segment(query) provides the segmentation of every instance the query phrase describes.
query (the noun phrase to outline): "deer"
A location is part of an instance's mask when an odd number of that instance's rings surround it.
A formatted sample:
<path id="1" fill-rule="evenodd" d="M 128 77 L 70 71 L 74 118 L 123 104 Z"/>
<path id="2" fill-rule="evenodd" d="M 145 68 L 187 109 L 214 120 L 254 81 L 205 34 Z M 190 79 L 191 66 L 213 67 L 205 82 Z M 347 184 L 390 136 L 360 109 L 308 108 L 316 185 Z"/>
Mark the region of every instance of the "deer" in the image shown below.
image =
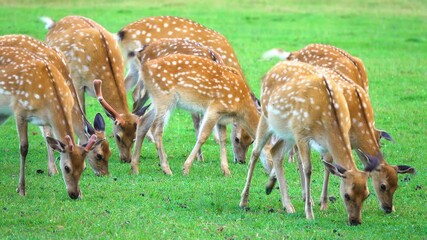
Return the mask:
<path id="1" fill-rule="evenodd" d="M 344 75 L 360 86 L 368 93 L 369 89 L 369 82 L 364 64 L 362 60 L 352 55 L 340 48 L 330 45 L 315 43 L 317 44 L 309 44 L 300 50 L 292 52 L 287 52 L 282 49 L 275 48 L 265 52 L 262 57 L 262 59 L 267 60 L 277 56 L 280 60 L 297 61 L 308 63 L 313 65 L 331 69 Z"/>
<path id="2" fill-rule="evenodd" d="M 340 193 L 344 201 L 348 216 L 349 225 L 358 225 L 362 223 L 362 205 L 369 195 L 367 183 L 369 176 L 379 164 L 379 160 L 374 156 L 366 155 L 369 163 L 362 171 L 358 170 L 352 155 L 349 132 L 352 122 L 346 100 L 334 78 L 340 78 L 333 72 L 318 72 L 312 65 L 300 62 L 283 61 L 277 64 L 267 72 L 262 81 L 261 106 L 261 116 L 259 121 L 245 186 L 241 196 L 240 207 L 244 208 L 248 207 L 249 190 L 255 164 L 259 157 L 260 151 L 273 134 L 281 138 L 271 150 L 273 158 L 273 166 L 276 173 L 281 194 L 282 204 L 288 213 L 293 213 L 294 209 L 290 201 L 285 181 L 282 157 L 278 157 L 282 151 L 288 152 L 296 143 L 301 162 L 304 176 L 305 200 L 305 213 L 307 219 L 314 219 L 311 197 L 311 179 L 312 165 L 310 157 L 311 148 L 322 153 L 328 151 L 336 163 L 322 162 L 329 172 L 336 176 L 340 177 Z"/>
<path id="3" fill-rule="evenodd" d="M 310 44 L 300 50 L 282 55 L 287 56 L 285 60 L 304 62 L 315 66 L 321 72 L 331 70 L 339 75 L 338 81 L 348 104 L 352 121 L 352 125 L 350 131 L 351 147 L 357 151 L 359 158 L 366 167 L 368 164 L 365 155 L 361 154 L 359 150 L 372 156 L 376 156 L 379 160 L 380 164 L 371 175 L 373 180 L 374 189 L 377 197 L 384 212 L 389 213 L 394 212 L 393 197 L 398 185 L 398 174 L 411 173 L 415 173 L 415 169 L 410 166 L 404 165 L 399 165 L 393 166 L 387 163 L 380 151 L 380 140 L 385 139 L 394 142 L 393 138 L 385 131 L 376 129 L 374 126 L 374 115 L 368 94 L 368 80 L 365 68 L 363 63 L 360 59 L 353 56 L 341 49 L 334 46 L 319 44 Z M 328 209 L 328 204 L 327 193 L 329 177 L 329 171 L 325 171 L 324 184 L 320 202 L 322 210 Z M 266 191 L 269 195 L 275 183 L 274 172 L 267 186 Z M 321 156 L 326 161 L 332 163 L 333 161 L 332 157 L 328 152 Z"/>
<path id="4" fill-rule="evenodd" d="M 85 168 L 85 158 L 88 153 L 94 146 L 96 142 L 96 135 L 92 135 L 86 145 L 75 144 L 74 131 L 72 123 L 72 112 L 74 101 L 72 94 L 61 72 L 52 64 L 25 49 L 13 47 L 0 47 L 1 51 L 0 64 L 1 68 L 0 73 L 0 124 L 2 124 L 12 115 L 15 117 L 20 146 L 20 174 L 17 192 L 22 196 L 26 196 L 25 169 L 26 158 L 28 153 L 28 122 L 40 126 L 50 126 L 55 137 L 46 137 L 48 144 L 55 150 L 60 151 L 60 168 L 62 172 L 68 194 L 71 199 L 77 199 L 82 197 L 81 191 L 79 185 L 80 178 L 82 173 Z"/>
<path id="5" fill-rule="evenodd" d="M 157 16 L 151 17 L 143 18 L 129 24 L 122 28 L 116 35 L 118 41 L 123 53 L 129 53 L 141 48 L 145 45 L 157 40 L 167 38 L 175 38 L 191 40 L 198 42 L 216 52 L 220 55 L 225 65 L 235 68 L 248 85 L 235 53 L 231 45 L 225 36 L 194 21 L 184 18 L 169 16 Z M 231 138 L 234 155 L 234 162 L 244 164 L 249 145 L 254 141 L 250 136 L 238 126 L 234 126 L 231 134 Z M 131 69 L 125 77 L 125 84 L 128 91 L 138 82 L 138 72 L 137 68 L 128 67 Z M 251 91 L 251 97 L 256 106 L 259 102 Z M 130 62 L 126 56 L 126 62 Z"/>
<path id="6" fill-rule="evenodd" d="M 95 144 L 94 148 L 87 155 L 89 164 L 96 175 L 100 176 L 109 174 L 108 165 L 108 161 L 111 154 L 108 141 L 106 140 L 105 133 L 105 123 L 101 114 L 96 114 L 94 122 L 94 127 L 89 123 L 82 109 L 73 83 L 65 57 L 59 50 L 55 49 L 36 39 L 26 35 L 15 34 L 17 35 L 5 35 L 0 37 L 0 46 L 7 46 L 25 49 L 55 66 L 62 74 L 70 90 L 75 103 L 72 112 L 73 126 L 81 144 L 86 144 L 88 141 L 90 136 L 95 134 L 99 143 Z M 53 153 L 53 149 L 47 143 L 48 159 L 48 175 L 50 176 L 58 173 Z M 52 131 L 49 126 L 44 126 L 40 128 L 44 136 L 52 136 Z"/>
<path id="7" fill-rule="evenodd" d="M 139 64 L 157 58 L 177 53 L 200 56 L 211 60 L 219 64 L 224 65 L 224 63 L 220 55 L 214 51 L 198 42 L 192 40 L 173 38 L 169 39 L 160 39 L 156 41 L 153 41 L 134 52 L 129 53 L 132 54 L 137 54 L 139 61 L 130 61 L 131 65 L 129 72 L 139 71 Z M 148 95 L 143 85 L 143 80 L 139 79 L 132 95 L 134 101 L 133 112 L 141 109 L 148 100 Z M 193 123 L 197 137 L 201 119 L 201 115 L 193 113 L 192 116 Z M 140 145 L 136 145 L 133 156 L 133 162 L 138 161 L 140 152 Z M 203 155 L 200 149 L 197 158 L 199 161 L 203 161 Z M 219 143 L 218 136 L 215 136 L 216 143 Z"/>
<path id="8" fill-rule="evenodd" d="M 56 22 L 48 17 L 41 18 L 46 24 L 48 31 L 46 38 L 46 43 L 50 46 L 55 47 L 63 52 L 69 64 L 72 79 L 76 88 L 78 97 L 81 102 L 83 110 L 85 110 L 85 92 L 90 96 L 95 97 L 95 91 L 93 87 L 93 80 L 100 79 L 103 81 L 103 91 L 108 93 L 105 98 L 104 102 L 108 102 L 114 111 L 109 111 L 104 108 L 109 118 L 114 121 L 113 130 L 114 138 L 119 151 L 119 157 L 122 162 L 131 162 L 131 152 L 135 137 L 138 116 L 130 112 L 127 101 L 127 97 L 124 85 L 124 66 L 122 54 L 112 34 L 93 20 L 80 16 L 67 16 Z"/>
<path id="9" fill-rule="evenodd" d="M 251 137 L 255 136 L 256 127 L 259 115 L 251 96 L 251 91 L 238 71 L 231 67 L 220 65 L 209 59 L 200 56 L 181 54 L 173 54 L 140 63 L 140 75 L 143 80 L 145 88 L 150 97 L 153 108 L 145 117 L 142 124 L 138 128 L 136 146 L 140 145 L 150 127 L 151 127 L 162 170 L 166 174 L 170 175 L 172 172 L 169 166 L 162 142 L 163 134 L 163 129 L 171 113 L 176 107 L 194 113 L 201 113 L 203 117 L 196 143 L 184 164 L 183 174 L 188 175 L 193 162 L 198 152 L 215 126 L 217 127 L 220 143 L 220 155 L 222 172 L 226 176 L 231 176 L 226 156 L 226 124 L 233 123 L 239 124 Z M 138 161 L 130 163 L 133 171 L 137 171 Z M 267 148 L 263 153 L 266 158 L 270 156 Z M 133 61 L 139 61 L 138 57 Z"/>

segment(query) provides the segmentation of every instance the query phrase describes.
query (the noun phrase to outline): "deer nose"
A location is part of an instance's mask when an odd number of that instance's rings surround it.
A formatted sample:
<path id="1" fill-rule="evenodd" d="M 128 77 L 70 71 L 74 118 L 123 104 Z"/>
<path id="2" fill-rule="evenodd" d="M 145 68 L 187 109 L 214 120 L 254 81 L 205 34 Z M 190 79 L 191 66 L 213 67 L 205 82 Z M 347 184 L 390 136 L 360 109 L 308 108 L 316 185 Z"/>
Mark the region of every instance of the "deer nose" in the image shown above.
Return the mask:
<path id="1" fill-rule="evenodd" d="M 75 192 L 69 192 L 69 197 L 74 200 L 79 198 L 79 193 Z"/>
<path id="2" fill-rule="evenodd" d="M 239 161 L 238 157 L 234 157 L 234 163 L 246 164 L 245 163 L 245 159 L 242 160 L 241 158 Z"/>
<path id="3" fill-rule="evenodd" d="M 385 212 L 385 213 L 389 214 L 389 213 L 393 212 L 393 207 L 387 206 L 382 206 L 382 208 Z"/>
<path id="4" fill-rule="evenodd" d="M 361 220 L 357 219 L 350 219 L 350 225 L 353 226 L 360 225 L 361 224 Z"/>
<path id="5" fill-rule="evenodd" d="M 79 199 L 83 198 L 82 197 L 82 195 L 80 189 L 76 190 L 78 191 L 68 191 L 69 197 L 74 200 Z"/>

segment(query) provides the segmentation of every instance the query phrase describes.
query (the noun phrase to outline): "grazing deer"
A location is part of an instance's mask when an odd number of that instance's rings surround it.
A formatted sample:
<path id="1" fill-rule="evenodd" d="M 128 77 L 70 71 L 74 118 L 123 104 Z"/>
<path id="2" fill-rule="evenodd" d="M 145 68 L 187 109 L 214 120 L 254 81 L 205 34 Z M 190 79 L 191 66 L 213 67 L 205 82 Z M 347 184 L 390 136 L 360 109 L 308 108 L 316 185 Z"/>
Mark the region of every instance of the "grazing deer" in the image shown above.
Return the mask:
<path id="1" fill-rule="evenodd" d="M 103 83 L 103 91 L 108 93 L 104 99 L 114 108 L 114 113 L 105 109 L 108 115 L 114 122 L 113 133 L 118 148 L 121 161 L 127 162 L 131 162 L 131 151 L 135 137 L 137 116 L 131 113 L 127 104 L 127 98 L 123 80 L 124 72 L 124 66 L 121 52 L 112 34 L 107 31 L 103 27 L 92 20 L 81 16 L 68 16 L 55 23 L 51 18 L 44 17 L 43 19 L 46 23 L 46 27 L 49 31 L 46 37 L 46 41 L 48 45 L 58 48 L 63 52 L 69 63 L 71 75 L 84 110 L 85 102 L 85 92 L 91 96 L 95 96 L 95 92 L 93 88 L 93 79 L 102 79 Z"/>
<path id="2" fill-rule="evenodd" d="M 3 123 L 9 116 L 14 115 L 16 120 L 17 129 L 20 141 L 20 147 L 21 161 L 19 182 L 17 191 L 21 195 L 26 195 L 25 182 L 25 164 L 28 151 L 28 122 L 41 126 L 50 126 L 56 138 L 47 137 L 47 141 L 52 148 L 60 152 L 60 167 L 62 171 L 68 194 L 73 199 L 81 198 L 81 193 L 79 185 L 80 178 L 85 166 L 84 158 L 94 145 L 96 140 L 96 136 L 92 135 L 86 146 L 76 145 L 74 137 L 74 131 L 72 123 L 72 112 L 74 101 L 72 94 L 61 72 L 59 72 L 55 66 L 25 49 L 10 47 L 1 47 L 0 68 L 0 123 Z"/>
<path id="3" fill-rule="evenodd" d="M 225 140 L 226 136 L 226 124 L 233 122 L 239 124 L 248 132 L 250 136 L 254 137 L 259 116 L 257 109 L 253 103 L 250 90 L 238 71 L 230 67 L 220 65 L 209 59 L 199 56 L 180 54 L 174 54 L 141 63 L 141 75 L 146 89 L 152 101 L 154 112 L 142 126 L 146 126 L 138 129 L 136 146 L 141 144 L 149 126 L 151 126 L 162 169 L 165 174 L 172 174 L 166 158 L 162 142 L 163 128 L 171 112 L 176 108 L 180 108 L 190 112 L 204 114 L 195 146 L 184 164 L 183 174 L 187 175 L 197 153 L 210 134 L 215 124 L 218 130 L 220 143 L 221 168 L 225 176 L 231 175 L 227 162 Z M 134 172 L 138 172 L 138 162 L 134 161 L 131 165 Z M 134 59 L 139 62 L 139 57 Z"/>
<path id="4" fill-rule="evenodd" d="M 131 65 L 131 68 L 129 72 L 139 71 L 140 65 L 150 60 L 173 54 L 183 54 L 194 55 L 204 57 L 220 64 L 224 65 L 221 56 L 209 48 L 195 41 L 183 39 L 159 39 L 161 40 L 154 41 L 144 46 L 136 52 L 139 61 L 130 61 Z M 141 109 L 149 97 L 143 85 L 144 80 L 139 79 L 137 84 L 133 93 L 134 104 L 133 111 Z M 201 119 L 200 114 L 193 113 L 192 116 L 193 123 L 197 137 Z M 133 157 L 139 159 L 140 146 L 136 145 Z M 197 158 L 201 161 L 203 161 L 203 156 L 200 148 Z M 135 54 L 133 51 L 131 54 Z M 219 142 L 218 138 L 216 142 Z M 136 159 L 132 161 L 137 161 Z"/>
<path id="5" fill-rule="evenodd" d="M 97 138 L 97 143 L 93 149 L 88 154 L 88 162 L 96 175 L 108 175 L 108 161 L 111 154 L 108 142 L 105 136 L 105 124 L 101 115 L 97 114 L 94 121 L 94 128 L 91 126 L 81 108 L 74 85 L 71 79 L 67 62 L 64 55 L 59 51 L 45 44 L 38 40 L 26 35 L 6 35 L 0 37 L 0 46 L 7 46 L 20 48 L 28 50 L 33 54 L 43 59 L 56 67 L 62 74 L 70 90 L 75 103 L 72 112 L 73 126 L 81 144 L 86 144 L 89 140 L 90 135 L 96 134 Z M 48 153 L 48 171 L 49 175 L 58 174 L 52 149 L 47 145 Z M 52 136 L 52 132 L 49 126 L 43 126 L 41 130 L 45 136 Z"/>
<path id="6" fill-rule="evenodd" d="M 262 59 L 269 59 L 277 56 L 279 59 L 284 60 L 304 62 L 313 65 L 331 69 L 344 75 L 360 86 L 367 92 L 368 92 L 369 85 L 366 70 L 362 61 L 358 58 L 351 55 L 345 51 L 334 46 L 322 44 L 310 44 L 298 51 L 290 52 L 286 52 L 281 49 L 271 49 L 263 54 Z"/>
<path id="7" fill-rule="evenodd" d="M 129 24 L 123 28 L 117 33 L 117 37 L 124 53 L 128 53 L 140 48 L 153 41 L 166 38 L 175 38 L 191 40 L 198 42 L 218 53 L 221 57 L 225 65 L 235 68 L 241 75 L 247 85 L 243 72 L 240 66 L 235 53 L 232 47 L 226 38 L 221 34 L 198 23 L 184 18 L 168 16 L 153 17 L 143 18 Z M 246 154 L 249 146 L 253 141 L 246 132 L 242 132 L 240 126 L 233 126 L 233 130 L 231 136 L 235 162 L 245 163 Z M 138 82 L 138 72 L 136 68 L 130 70 L 125 79 L 125 85 L 128 90 Z M 254 94 L 250 92 L 252 100 L 257 104 L 257 100 Z"/>
<path id="8" fill-rule="evenodd" d="M 382 138 L 393 141 L 390 135 L 384 131 L 373 128 L 374 122 L 374 115 L 367 92 L 368 88 L 368 81 L 366 72 L 362 60 L 352 56 L 343 50 L 333 46 L 320 44 L 309 44 L 301 50 L 283 55 L 288 60 L 303 62 L 311 64 L 315 66 L 323 67 L 326 69 L 316 68 L 321 72 L 330 69 L 338 74 L 341 78 L 336 78 L 341 86 L 348 105 L 352 121 L 350 132 L 351 145 L 353 149 L 359 150 L 371 156 L 375 156 L 379 159 L 380 164 L 376 170 L 371 174 L 373 181 L 374 189 L 383 209 L 386 213 L 390 213 L 394 210 L 393 201 L 393 195 L 397 188 L 398 173 L 413 173 L 416 171 L 412 167 L 404 165 L 390 166 L 384 159 L 380 151 L 380 139 Z M 329 178 L 329 171 L 325 171 L 324 184 L 320 202 L 322 211 L 328 207 L 327 191 Z M 274 172 L 267 187 L 267 193 L 270 193 L 275 183 Z M 365 155 L 357 151 L 360 159 L 366 167 L 368 164 Z M 326 161 L 332 163 L 333 159 L 329 153 L 326 153 L 321 156 Z"/>
<path id="9" fill-rule="evenodd" d="M 322 152 L 328 151 L 333 157 L 337 164 L 333 164 L 323 161 L 326 168 L 333 174 L 341 178 L 341 183 L 340 191 L 347 209 L 349 224 L 356 225 L 361 223 L 361 211 L 364 200 L 368 197 L 369 193 L 367 182 L 369 175 L 378 165 L 378 159 L 368 156 L 370 164 L 362 172 L 357 169 L 352 156 L 349 134 L 351 124 L 351 120 L 345 97 L 335 79 L 340 77 L 332 72 L 320 73 L 312 66 L 304 63 L 284 61 L 277 64 L 264 76 L 262 84 L 262 94 L 261 101 L 262 111 L 251 159 L 246 183 L 242 193 L 240 206 L 245 208 L 248 204 L 249 189 L 255 164 L 259 156 L 260 150 L 273 134 L 284 140 L 277 143 L 282 146 L 274 146 L 271 151 L 273 156 L 273 165 L 276 172 L 282 197 L 282 205 L 289 213 L 294 211 L 289 199 L 287 192 L 282 163 L 284 158 L 277 158 L 277 151 L 288 150 L 296 144 L 301 158 L 304 176 L 304 186 L 306 190 L 305 201 L 305 211 L 307 219 L 314 219 L 310 192 L 312 167 L 310 156 L 310 147 Z"/>

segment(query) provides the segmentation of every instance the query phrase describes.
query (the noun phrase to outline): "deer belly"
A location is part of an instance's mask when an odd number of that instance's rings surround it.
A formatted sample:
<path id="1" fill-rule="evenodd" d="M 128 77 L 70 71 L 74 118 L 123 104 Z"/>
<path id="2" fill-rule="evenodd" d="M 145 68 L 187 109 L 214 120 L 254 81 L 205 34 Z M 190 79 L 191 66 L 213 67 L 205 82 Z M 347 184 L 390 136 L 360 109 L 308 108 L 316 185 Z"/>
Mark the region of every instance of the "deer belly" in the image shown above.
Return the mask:
<path id="1" fill-rule="evenodd" d="M 268 125 L 271 131 L 282 139 L 286 141 L 294 141 L 294 137 L 293 133 L 291 129 L 288 125 L 288 122 L 283 120 L 281 117 L 274 116 L 274 114 L 271 114 L 267 121 L 268 121 Z"/>
<path id="2" fill-rule="evenodd" d="M 29 122 L 35 125 L 40 126 L 47 126 L 49 125 L 47 121 L 45 119 L 35 116 L 29 116 L 25 119 Z"/>
<path id="3" fill-rule="evenodd" d="M 309 142 L 309 143 L 311 147 L 312 148 L 318 152 L 320 153 L 324 153 L 327 152 L 327 149 L 314 140 L 312 138 Z"/>
<path id="4" fill-rule="evenodd" d="M 0 118 L 6 118 L 9 116 L 13 115 L 13 111 L 11 107 L 10 108 L 11 97 L 6 95 L 2 95 L 2 89 L 0 89 Z"/>

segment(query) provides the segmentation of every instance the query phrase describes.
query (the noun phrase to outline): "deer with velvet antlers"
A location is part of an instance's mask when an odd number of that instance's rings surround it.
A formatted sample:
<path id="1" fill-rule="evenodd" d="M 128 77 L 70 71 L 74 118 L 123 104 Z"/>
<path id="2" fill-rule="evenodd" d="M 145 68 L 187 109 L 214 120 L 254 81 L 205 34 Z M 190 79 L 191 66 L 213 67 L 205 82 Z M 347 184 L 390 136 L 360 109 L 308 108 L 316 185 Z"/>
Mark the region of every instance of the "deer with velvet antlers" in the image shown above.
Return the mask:
<path id="1" fill-rule="evenodd" d="M 305 193 L 305 211 L 307 219 L 314 219 L 310 190 L 312 166 L 310 156 L 310 147 L 322 152 L 330 152 L 336 164 L 323 162 L 328 171 L 341 178 L 340 189 L 348 215 L 350 225 L 356 225 L 362 223 L 361 212 L 363 203 L 370 193 L 366 183 L 370 173 L 378 166 L 379 162 L 377 158 L 369 156 L 368 165 L 363 171 L 359 171 L 354 162 L 351 150 L 349 131 L 351 126 L 351 118 L 345 97 L 336 82 L 339 76 L 333 72 L 319 72 L 311 65 L 305 63 L 284 61 L 277 64 L 264 76 L 262 83 L 262 92 L 261 101 L 262 111 L 251 159 L 246 183 L 242 193 L 240 207 L 247 207 L 250 185 L 255 164 L 258 158 L 261 149 L 274 133 L 281 139 L 272 149 L 273 165 L 276 172 L 282 199 L 283 207 L 290 213 L 295 211 L 288 196 L 282 163 L 283 157 L 277 157 L 279 152 L 286 152 L 296 144 L 301 158 Z"/>
<path id="2" fill-rule="evenodd" d="M 96 141 L 96 136 L 92 135 L 86 146 L 75 145 L 74 131 L 72 123 L 72 111 L 74 104 L 74 100 L 71 92 L 61 72 L 53 65 L 47 61 L 23 49 L 12 47 L 0 47 L 1 51 L 0 64 L 1 68 L 0 75 L 0 123 L 3 123 L 9 116 L 14 115 L 16 119 L 16 124 L 20 142 L 21 165 L 19 182 L 17 191 L 21 195 L 26 195 L 25 178 L 25 164 L 28 151 L 28 122 L 41 126 L 49 126 L 52 128 L 55 138 L 47 137 L 47 141 L 52 148 L 60 152 L 60 167 L 62 171 L 68 194 L 73 199 L 81 198 L 81 193 L 79 185 L 80 178 L 85 166 L 84 160 L 87 154 L 92 148 Z"/>
<path id="3" fill-rule="evenodd" d="M 101 115 L 97 114 L 94 121 L 94 127 L 88 122 L 82 109 L 73 83 L 65 57 L 61 52 L 49 46 L 34 38 L 24 35 L 6 35 L 0 37 L 0 46 L 7 46 L 21 48 L 29 51 L 33 54 L 45 60 L 56 67 L 62 74 L 66 82 L 69 87 L 74 100 L 74 104 L 72 112 L 73 126 L 81 144 L 85 144 L 88 142 L 90 135 L 96 134 L 97 138 L 97 143 L 93 149 L 89 152 L 87 157 L 90 165 L 96 175 L 109 175 L 108 165 L 108 161 L 111 154 L 108 142 L 105 136 L 105 124 Z M 48 144 L 48 171 L 49 175 L 57 174 L 58 172 L 56 166 L 52 147 L 51 149 Z M 49 126 L 43 126 L 41 129 L 45 136 L 52 136 L 52 132 Z"/>
<path id="4" fill-rule="evenodd" d="M 243 80 L 246 82 L 243 72 L 240 66 L 235 53 L 232 47 L 226 38 L 221 34 L 198 23 L 184 18 L 168 16 L 160 16 L 156 17 L 147 17 L 131 23 L 121 29 L 117 34 L 118 40 L 124 53 L 129 53 L 141 48 L 145 45 L 160 39 L 169 38 L 185 39 L 195 41 L 205 46 L 218 53 L 225 65 L 236 69 L 240 74 Z M 249 146 L 253 140 L 249 135 L 238 126 L 233 126 L 233 130 L 231 134 L 231 138 L 235 161 L 241 163 L 245 163 L 246 154 Z M 128 90 L 138 82 L 138 68 L 131 68 L 125 79 L 126 87 Z M 252 91 L 250 91 L 252 100 L 256 103 L 258 101 Z"/>
<path id="5" fill-rule="evenodd" d="M 231 174 L 227 162 L 225 141 L 226 130 L 225 125 L 231 123 L 237 123 L 254 138 L 259 115 L 251 96 L 251 91 L 239 72 L 233 68 L 218 64 L 210 59 L 193 55 L 174 54 L 148 61 L 140 64 L 140 75 L 144 82 L 145 87 L 152 101 L 154 111 L 146 116 L 146 121 L 138 131 L 136 145 L 141 144 L 149 127 L 151 126 L 163 173 L 172 174 L 167 161 L 162 142 L 163 128 L 167 120 L 168 115 L 176 108 L 180 108 L 190 112 L 204 114 L 195 146 L 184 164 L 183 172 L 185 175 L 189 174 L 190 168 L 199 150 L 215 126 L 217 127 L 220 143 L 221 168 L 225 176 Z M 134 61 L 140 61 L 137 56 Z M 138 167 L 132 163 L 133 168 Z"/>
<path id="6" fill-rule="evenodd" d="M 71 75 L 84 110 L 85 102 L 85 92 L 91 96 L 95 97 L 95 91 L 93 87 L 93 80 L 100 79 L 103 81 L 103 92 L 108 92 L 103 103 L 109 104 L 110 108 L 105 108 L 105 104 L 103 106 L 107 114 L 114 122 L 113 132 L 115 141 L 119 150 L 120 159 L 124 162 L 131 162 L 131 152 L 135 137 L 137 122 L 137 116 L 131 113 L 128 106 L 124 82 L 124 66 L 122 54 L 112 34 L 105 30 L 102 26 L 90 19 L 79 16 L 67 16 L 56 22 L 49 18 L 45 17 L 42 19 L 46 23 L 46 27 L 49 31 L 46 37 L 46 41 L 48 45 L 53 46 L 59 49 L 63 52 L 69 63 Z"/>

